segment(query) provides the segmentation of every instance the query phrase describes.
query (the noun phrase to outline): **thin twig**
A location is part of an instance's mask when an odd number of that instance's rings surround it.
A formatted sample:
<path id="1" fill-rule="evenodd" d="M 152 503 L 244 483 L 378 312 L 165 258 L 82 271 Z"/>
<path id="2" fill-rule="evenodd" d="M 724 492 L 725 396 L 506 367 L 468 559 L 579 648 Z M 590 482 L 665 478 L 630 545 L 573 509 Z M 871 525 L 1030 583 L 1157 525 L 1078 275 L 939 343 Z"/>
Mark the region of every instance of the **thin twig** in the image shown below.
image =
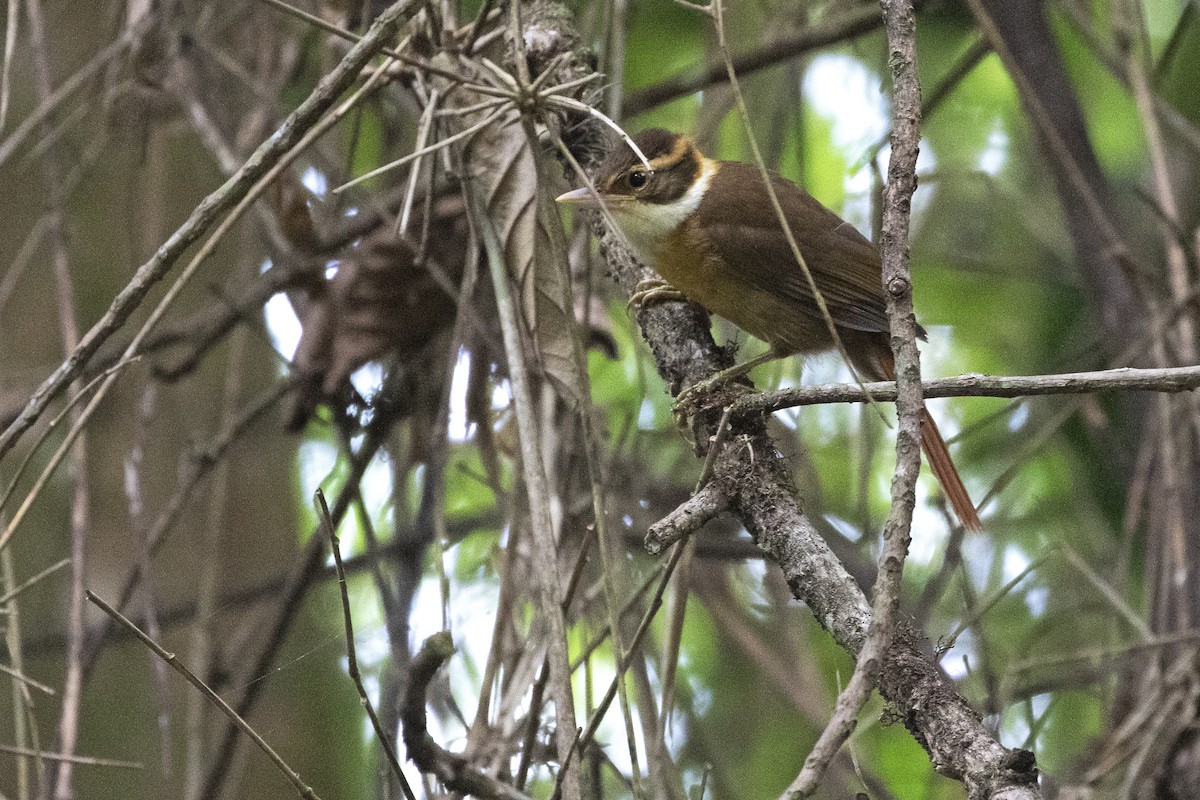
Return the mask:
<path id="1" fill-rule="evenodd" d="M 67 404 L 53 419 L 48 427 L 52 429 L 64 419 L 68 417 L 78 404 L 89 396 L 92 389 L 120 371 L 140 360 L 140 356 L 132 359 L 123 359 L 95 377 L 71 398 Z M 0 499 L 0 511 L 7 506 L 27 468 L 33 462 L 38 447 L 34 447 L 26 455 L 16 470 L 12 479 Z M 4 550 L 15 528 L 11 520 L 0 535 L 0 550 Z M 41 477 L 34 487 L 30 489 L 30 493 L 36 495 L 38 483 L 44 483 Z M 38 443 L 45 441 L 45 436 Z"/>
<path id="2" fill-rule="evenodd" d="M 881 27 L 882 21 L 877 9 L 869 4 L 829 21 L 820 27 L 804 27 L 768 43 L 752 51 L 732 56 L 734 70 L 742 76 L 817 49 L 864 35 Z M 690 71 L 666 79 L 643 89 L 630 93 L 625 103 L 624 114 L 629 118 L 674 99 L 690 95 L 728 79 L 725 63 L 719 61 L 706 65 L 700 72 Z"/>
<path id="3" fill-rule="evenodd" d="M 559 757 L 564 759 L 571 747 L 576 726 L 571 686 L 565 622 L 561 610 L 562 591 L 557 578 L 556 543 L 550 515 L 550 497 L 542 456 L 540 425 L 536 417 L 525 354 L 526 350 L 517 316 L 516 302 L 512 294 L 502 245 L 476 184 L 472 183 L 465 188 L 472 217 L 481 234 L 497 304 L 517 419 L 521 452 L 521 465 L 528 497 L 532 531 L 534 538 L 534 570 L 539 579 L 536 595 L 547 631 L 553 697 L 557 721 L 556 732 Z M 580 800 L 580 790 L 577 766 L 564 787 L 567 800 Z"/>
<path id="4" fill-rule="evenodd" d="M 30 677 L 15 669 L 0 664 L 0 673 L 7 675 L 17 682 L 36 689 L 46 695 L 53 696 L 57 694 L 53 688 Z"/>
<path id="5" fill-rule="evenodd" d="M 149 26 L 151 14 L 136 26 L 128 28 L 120 38 L 105 47 L 39 103 L 37 107 L 26 117 L 0 145 L 0 167 L 4 164 L 32 133 L 64 102 L 88 81 L 141 38 Z"/>
<path id="6" fill-rule="evenodd" d="M 211 471 L 224 461 L 233 445 L 241 441 L 255 423 L 278 402 L 291 386 L 289 381 L 280 381 L 252 403 L 235 419 L 208 441 L 196 446 L 182 468 L 178 487 L 147 532 L 145 539 L 152 558 L 167 540 L 198 490 L 205 484 L 205 479 Z M 106 620 L 100 630 L 90 632 L 89 649 L 85 658 L 85 674 L 93 668 L 113 627 L 112 620 Z M 136 563 L 129 570 L 119 596 L 118 608 L 124 609 L 141 583 L 143 576 L 141 565 Z"/>
<path id="7" fill-rule="evenodd" d="M 420 148 L 394 161 L 369 171 L 346 182 L 331 190 L 331 194 L 337 195 L 352 187 L 385 173 L 396 169 L 429 154 L 437 152 L 461 140 L 478 133 L 510 111 L 512 106 L 506 103 L 477 123 L 442 139 L 431 145 Z"/>
<path id="8" fill-rule="evenodd" d="M 342 604 L 348 663 L 347 671 L 354 684 L 374 729 L 393 775 L 397 780 L 408 800 L 415 800 L 415 795 L 402 770 L 389 734 L 383 728 L 368 695 L 358 665 L 346 575 L 340 550 L 340 542 L 323 492 L 319 488 L 315 494 L 314 501 L 320 524 L 329 539 L 336 568 L 339 591 Z"/>
<path id="9" fill-rule="evenodd" d="M 922 381 L 922 392 L 925 398 L 962 397 L 1008 398 L 1065 394 L 1087 394 L 1108 391 L 1141 391 L 1175 393 L 1200 389 L 1200 366 L 1145 369 L 1126 367 L 1106 370 L 1026 376 L 990 376 L 971 374 L 950 378 Z M 893 402 L 897 395 L 895 382 L 870 382 L 859 386 L 848 384 L 830 384 L 749 394 L 733 402 L 734 417 L 763 415 L 787 408 L 835 403 L 861 403 L 870 398 L 882 402 Z"/>
<path id="10" fill-rule="evenodd" d="M 8 745 L 0 744 L 0 752 L 23 757 L 30 757 L 59 762 L 69 762 L 77 765 L 106 767 L 119 769 L 140 770 L 144 769 L 143 763 L 112 759 L 82 756 L 62 753 L 55 753 Z"/>
<path id="11" fill-rule="evenodd" d="M 580 749 L 586 748 L 591 742 L 610 705 L 617 695 L 618 683 L 624 681 L 632 657 L 637 654 L 641 642 L 662 604 L 662 598 L 666 588 L 678 564 L 684 549 L 682 544 L 676 544 L 673 549 L 657 585 L 655 592 L 630 643 L 628 655 L 617 664 L 616 673 L 604 696 L 594 711 L 587 726 L 578 739 Z"/>
<path id="12" fill-rule="evenodd" d="M 23 592 L 39 583 L 46 578 L 69 564 L 71 559 L 65 558 L 46 568 L 41 571 L 10 590 L 0 597 L 0 607 L 19 596 Z"/>
<path id="13" fill-rule="evenodd" d="M 84 582 L 87 571 L 87 544 L 91 527 L 88 458 L 88 439 L 80 434 L 69 449 L 70 498 L 69 515 L 71 576 L 66 615 L 67 644 L 58 727 L 58 750 L 67 755 L 74 755 L 79 740 L 83 682 L 82 658 L 84 643 Z M 50 221 L 49 236 L 58 325 L 63 352 L 70 353 L 78 347 L 80 337 L 75 284 L 66 227 L 67 188 L 64 181 L 65 171 L 51 121 L 48 117 L 38 126 L 40 142 L 33 157 L 40 159 Z M 51 62 L 41 0 L 29 0 L 26 5 L 36 97 L 44 103 L 52 94 Z M 60 762 L 52 791 L 56 800 L 69 800 L 75 795 L 74 764 L 68 760 Z M 78 425 L 81 414 L 79 407 L 74 405 L 67 414 L 73 426 Z M 76 376 L 70 388 L 81 394 L 84 384 L 82 376 Z"/>
<path id="14" fill-rule="evenodd" d="M 114 608 L 90 591 L 86 591 L 87 599 L 97 606 L 132 634 L 157 656 L 181 675 L 217 707 L 245 734 L 263 751 L 299 792 L 300 796 L 309 800 L 319 800 L 319 796 L 300 777 L 233 708 L 203 681 L 194 674 L 172 653 L 163 648 Z"/>

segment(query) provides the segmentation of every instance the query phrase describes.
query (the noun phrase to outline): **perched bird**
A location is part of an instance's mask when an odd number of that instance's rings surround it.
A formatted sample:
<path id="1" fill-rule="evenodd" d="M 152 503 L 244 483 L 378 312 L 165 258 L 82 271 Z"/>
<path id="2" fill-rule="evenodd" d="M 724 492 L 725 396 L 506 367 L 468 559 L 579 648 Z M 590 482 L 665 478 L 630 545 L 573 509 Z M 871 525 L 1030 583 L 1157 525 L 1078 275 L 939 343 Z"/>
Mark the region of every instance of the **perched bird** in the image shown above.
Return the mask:
<path id="1" fill-rule="evenodd" d="M 557 201 L 589 207 L 605 207 L 639 257 L 665 280 L 640 288 L 633 301 L 686 297 L 771 345 L 770 358 L 823 351 L 836 346 L 805 274 L 795 259 L 757 167 L 748 164 L 708 159 L 689 138 L 660 129 L 649 129 L 633 139 L 649 163 L 621 144 L 598 171 L 594 192 L 586 187 L 561 195 Z M 771 174 L 772 187 L 844 347 L 860 376 L 870 380 L 894 380 L 895 374 L 878 249 L 855 228 L 787 179 Z M 929 462 L 959 519 L 970 530 L 981 530 L 981 522 L 931 415 L 922 413 L 921 442 Z"/>

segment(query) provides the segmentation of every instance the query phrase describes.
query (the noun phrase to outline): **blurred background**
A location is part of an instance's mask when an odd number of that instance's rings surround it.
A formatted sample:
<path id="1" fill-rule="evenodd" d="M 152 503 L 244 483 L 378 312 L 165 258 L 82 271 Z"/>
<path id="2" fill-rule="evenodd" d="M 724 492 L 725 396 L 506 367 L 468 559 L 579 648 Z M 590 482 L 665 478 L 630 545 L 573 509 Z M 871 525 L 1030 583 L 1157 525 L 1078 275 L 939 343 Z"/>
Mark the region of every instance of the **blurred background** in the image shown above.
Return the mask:
<path id="1" fill-rule="evenodd" d="M 372 63 L 354 83 L 364 93 L 281 173 L 181 282 L 194 245 L 106 339 L 73 384 L 0 459 L 0 794 L 6 797 L 285 797 L 290 783 L 190 686 L 82 598 L 84 588 L 117 605 L 238 709 L 322 798 L 400 796 L 348 674 L 341 601 L 312 497 L 323 488 L 338 521 L 364 688 L 393 735 L 412 657 L 427 636 L 448 629 L 459 651 L 428 689 L 433 740 L 541 799 L 555 790 L 554 716 L 543 700 L 547 628 L 533 597 L 539 579 L 516 408 L 494 291 L 462 176 L 484 185 L 522 314 L 560 577 L 573 590 L 566 614 L 576 711 L 583 726 L 617 673 L 608 624 L 619 617 L 628 647 L 663 569 L 640 545 L 646 529 L 690 495 L 703 466 L 671 420 L 671 397 L 582 220 L 568 219 L 569 285 L 547 272 L 535 203 L 576 185 L 553 143 L 561 137 L 588 166 L 602 154 L 600 128 L 578 105 L 597 107 L 632 132 L 655 125 L 686 133 L 711 157 L 751 159 L 710 17 L 667 0 L 520 4 L 526 54 L 514 57 L 508 4 L 444 0 L 412 4 L 394 44 L 410 61 Z M 918 1 L 919 66 L 925 104 L 911 253 L 925 377 L 1197 365 L 1200 174 L 1200 8 L 1184 0 Z M 1200 779 L 1198 639 L 1200 550 L 1196 399 L 1190 394 L 1101 393 L 1016 400 L 966 398 L 930 401 L 988 531 L 958 530 L 931 477 L 922 475 L 901 612 L 926 634 L 933 656 L 1005 745 L 1035 750 L 1049 797 L 1192 797 Z M 348 52 L 345 33 L 361 34 L 386 3 L 294 1 L 314 22 L 264 0 L 9 1 L 0 94 L 0 414 L 6 427 L 200 201 L 223 185 Z M 853 666 L 732 518 L 721 517 L 691 541 L 624 679 L 626 691 L 579 754 L 586 797 L 775 797 L 793 780 Z M 725 9 L 731 54 L 765 161 L 873 237 L 889 136 L 891 78 L 878 6 L 869 3 L 760 0 Z M 892 470 L 894 429 L 871 407 L 828 405 L 778 412 L 770 424 L 808 513 L 860 585 L 870 588 Z M 819 792 L 822 797 L 953 798 L 965 796 L 876 698 Z M 534 138 L 506 152 L 495 79 L 483 58 L 512 73 L 518 57 L 575 103 L 544 108 Z M 836 357 L 774 362 L 753 373 L 763 388 L 850 380 Z M 588 384 L 553 356 L 576 339 L 586 345 Z M 55 455 L 105 377 L 116 378 L 60 459 Z M 752 357 L 763 345 L 717 320 L 713 336 Z M 348 181 L 417 151 L 424 156 L 337 192 Z M 418 796 L 444 791 L 405 762 Z M 572 292 L 549 311 L 538 306 L 549 284 Z M 553 31 L 558 51 L 545 56 L 532 30 Z M 168 288 L 179 294 L 135 343 Z M 599 543 L 592 480 L 605 503 Z"/>

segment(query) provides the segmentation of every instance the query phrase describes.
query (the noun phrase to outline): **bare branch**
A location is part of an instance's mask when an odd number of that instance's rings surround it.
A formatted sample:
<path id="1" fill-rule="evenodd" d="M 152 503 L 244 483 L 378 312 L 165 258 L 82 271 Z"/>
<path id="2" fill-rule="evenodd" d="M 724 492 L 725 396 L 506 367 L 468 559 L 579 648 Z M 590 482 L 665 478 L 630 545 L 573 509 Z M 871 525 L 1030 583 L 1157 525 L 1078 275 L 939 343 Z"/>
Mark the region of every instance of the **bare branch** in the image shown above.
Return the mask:
<path id="1" fill-rule="evenodd" d="M 1116 390 L 1174 393 L 1200 388 L 1200 366 L 1154 369 L 1122 368 L 1084 372 L 1025 376 L 988 376 L 972 374 L 952 378 L 922 381 L 922 391 L 925 398 L 960 397 L 986 397 L 1005 398 L 1065 394 L 1085 394 Z M 849 384 L 831 384 L 752 394 L 738 399 L 733 405 L 735 417 L 768 414 L 785 408 L 836 403 L 859 403 L 871 399 L 888 402 L 896 400 L 896 385 L 892 382 L 870 382 L 860 386 Z"/>
<path id="2" fill-rule="evenodd" d="M 401 714 L 403 740 L 409 756 L 423 772 L 433 775 L 448 789 L 488 800 L 530 800 L 528 796 L 505 783 L 483 773 L 471 766 L 462 756 L 449 752 L 437 745 L 427 731 L 425 706 L 427 689 L 435 674 L 455 651 L 449 632 L 440 632 L 428 638 L 412 661 Z"/>
<path id="3" fill-rule="evenodd" d="M 666 517 L 650 526 L 645 538 L 645 547 L 650 554 L 658 555 L 669 545 L 689 536 L 728 507 L 729 500 L 723 487 L 717 483 L 709 483 L 674 510 Z"/>
<path id="4" fill-rule="evenodd" d="M 318 488 L 315 501 L 320 523 L 329 539 L 336 568 L 339 591 L 342 604 L 344 627 L 347 646 L 348 671 L 379 740 L 393 774 L 408 800 L 415 800 L 415 796 L 401 768 L 390 736 L 383 728 L 363 683 L 358 664 L 346 577 L 339 541 L 323 492 Z"/>

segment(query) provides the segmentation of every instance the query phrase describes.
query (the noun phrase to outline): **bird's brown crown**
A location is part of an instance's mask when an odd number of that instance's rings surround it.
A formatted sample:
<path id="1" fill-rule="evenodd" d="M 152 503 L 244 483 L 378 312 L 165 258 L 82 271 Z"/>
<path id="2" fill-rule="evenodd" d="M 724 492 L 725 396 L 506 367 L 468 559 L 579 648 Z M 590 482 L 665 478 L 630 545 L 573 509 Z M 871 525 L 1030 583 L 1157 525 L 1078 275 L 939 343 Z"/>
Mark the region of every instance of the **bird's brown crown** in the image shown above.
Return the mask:
<path id="1" fill-rule="evenodd" d="M 633 138 L 649 163 L 649 171 L 636 153 L 623 142 L 619 143 L 599 170 L 596 184 L 600 194 L 611 197 L 629 197 L 647 203 L 668 204 L 677 200 L 685 194 L 701 174 L 703 157 L 693 142 L 688 138 L 662 129 L 652 128 L 641 132 Z"/>

